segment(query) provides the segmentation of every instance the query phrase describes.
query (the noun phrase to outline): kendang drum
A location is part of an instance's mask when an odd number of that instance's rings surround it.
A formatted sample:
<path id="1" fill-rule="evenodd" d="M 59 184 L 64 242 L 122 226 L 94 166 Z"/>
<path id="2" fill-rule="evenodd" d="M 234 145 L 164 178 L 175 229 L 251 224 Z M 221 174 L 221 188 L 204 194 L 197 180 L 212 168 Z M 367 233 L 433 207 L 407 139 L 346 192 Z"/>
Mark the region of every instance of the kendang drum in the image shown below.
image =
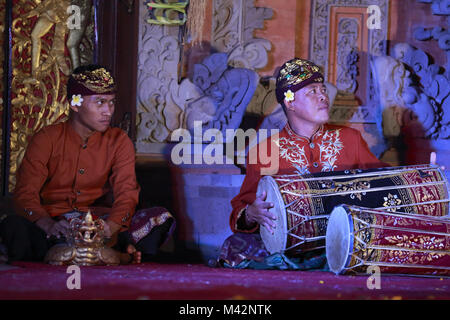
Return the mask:
<path id="1" fill-rule="evenodd" d="M 326 235 L 326 257 L 331 271 L 337 274 L 355 273 L 367 271 L 368 266 L 378 266 L 381 273 L 400 274 L 410 274 L 446 276 L 450 275 L 450 217 L 441 217 L 418 215 L 409 215 L 354 206 L 342 205 L 335 208 L 330 215 Z"/>
<path id="2" fill-rule="evenodd" d="M 359 170 L 349 170 L 337 172 L 326 172 L 304 175 L 279 175 L 262 177 L 258 185 L 258 194 L 265 190 L 267 194 L 266 201 L 271 202 L 275 205 L 271 210 L 277 217 L 274 235 L 264 227 L 260 227 L 260 233 L 267 250 L 271 253 L 284 252 L 292 254 L 325 248 L 325 238 L 327 222 L 330 214 L 335 207 L 341 204 L 357 205 L 372 208 L 379 208 L 392 212 L 401 212 L 407 214 L 418 214 L 434 216 L 445 216 L 449 214 L 449 186 L 444 174 L 438 166 L 430 165 L 423 165 Z"/>

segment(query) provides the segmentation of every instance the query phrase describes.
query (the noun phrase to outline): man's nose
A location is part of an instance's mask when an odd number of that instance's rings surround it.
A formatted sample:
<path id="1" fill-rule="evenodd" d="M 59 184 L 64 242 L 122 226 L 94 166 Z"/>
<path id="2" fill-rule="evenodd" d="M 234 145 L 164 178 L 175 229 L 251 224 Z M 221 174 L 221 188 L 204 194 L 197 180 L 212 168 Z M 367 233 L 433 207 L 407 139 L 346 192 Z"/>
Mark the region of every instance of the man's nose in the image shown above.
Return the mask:
<path id="1" fill-rule="evenodd" d="M 105 105 L 105 107 L 103 109 L 103 113 L 106 115 L 112 115 L 113 111 L 113 107 L 112 109 L 109 105 Z"/>
<path id="2" fill-rule="evenodd" d="M 321 92 L 319 99 L 320 97 L 320 101 L 324 101 L 324 100 L 328 99 L 328 95 L 327 94 L 322 92 L 322 94 Z"/>

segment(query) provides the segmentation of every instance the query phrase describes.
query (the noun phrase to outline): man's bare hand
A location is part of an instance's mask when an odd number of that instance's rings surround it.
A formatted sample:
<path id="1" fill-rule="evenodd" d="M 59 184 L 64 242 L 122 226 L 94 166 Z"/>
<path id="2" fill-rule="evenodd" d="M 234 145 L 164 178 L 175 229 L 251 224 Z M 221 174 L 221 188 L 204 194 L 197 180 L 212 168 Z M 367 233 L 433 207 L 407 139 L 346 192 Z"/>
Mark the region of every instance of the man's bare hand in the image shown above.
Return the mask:
<path id="1" fill-rule="evenodd" d="M 120 225 L 114 222 L 107 220 L 108 221 L 104 221 L 104 225 L 105 237 L 110 238 L 120 230 Z"/>
<path id="2" fill-rule="evenodd" d="M 70 231 L 70 225 L 68 221 L 64 219 L 57 221 L 49 217 L 45 217 L 36 221 L 36 225 L 46 232 L 48 238 L 52 236 L 59 238 L 62 236 L 66 238 L 68 238 Z"/>
<path id="3" fill-rule="evenodd" d="M 269 232 L 273 233 L 276 226 L 275 222 L 276 217 L 273 213 L 268 210 L 274 207 L 274 203 L 267 202 L 265 201 L 267 197 L 267 193 L 265 190 L 261 195 L 257 196 L 255 201 L 247 208 L 245 217 L 248 225 L 255 223 L 255 222 L 266 228 Z"/>

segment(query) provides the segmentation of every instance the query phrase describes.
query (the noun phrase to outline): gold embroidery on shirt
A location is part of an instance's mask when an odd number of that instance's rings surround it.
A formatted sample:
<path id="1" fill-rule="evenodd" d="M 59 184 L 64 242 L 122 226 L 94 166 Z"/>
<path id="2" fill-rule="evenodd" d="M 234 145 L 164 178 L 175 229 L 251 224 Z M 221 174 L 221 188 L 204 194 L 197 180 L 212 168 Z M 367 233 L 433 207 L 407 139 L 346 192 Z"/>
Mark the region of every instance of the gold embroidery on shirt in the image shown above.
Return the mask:
<path id="1" fill-rule="evenodd" d="M 278 144 L 280 151 L 280 156 L 288 161 L 294 165 L 297 169 L 299 174 L 301 175 L 310 173 L 308 168 L 309 164 L 304 150 L 304 147 L 300 147 L 296 144 L 294 140 L 287 138 L 281 138 L 278 140 Z"/>
<path id="2" fill-rule="evenodd" d="M 333 171 L 337 166 L 336 164 L 338 156 L 343 148 L 343 144 L 340 138 L 340 133 L 341 129 L 334 130 L 319 130 L 314 137 L 322 142 L 318 144 L 320 152 L 320 163 L 322 166 L 321 172 Z M 300 147 L 295 140 L 295 134 L 289 127 L 287 131 L 292 136 L 281 138 L 275 142 L 278 144 L 280 151 L 280 156 L 293 164 L 299 174 L 302 175 L 310 173 L 309 166 L 310 165 L 306 155 L 304 147 Z"/>
<path id="3" fill-rule="evenodd" d="M 343 144 L 340 138 L 340 132 L 341 128 L 336 130 L 328 130 L 323 133 L 322 143 L 319 144 L 320 154 L 320 159 L 322 166 L 322 172 L 335 171 L 333 170 L 338 166 L 336 165 L 337 157 L 343 148 Z"/>

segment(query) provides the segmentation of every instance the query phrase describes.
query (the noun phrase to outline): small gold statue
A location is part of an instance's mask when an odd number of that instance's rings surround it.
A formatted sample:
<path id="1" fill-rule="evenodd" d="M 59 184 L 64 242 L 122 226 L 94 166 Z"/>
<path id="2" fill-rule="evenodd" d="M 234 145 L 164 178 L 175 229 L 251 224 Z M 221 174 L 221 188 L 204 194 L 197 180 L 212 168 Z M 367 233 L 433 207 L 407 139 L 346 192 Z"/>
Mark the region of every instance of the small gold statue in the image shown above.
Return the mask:
<path id="1" fill-rule="evenodd" d="M 44 260 L 47 263 L 54 265 L 76 265 L 83 266 L 106 265 L 117 265 L 121 262 L 116 251 L 104 245 L 104 221 L 101 219 L 94 221 L 90 212 L 88 212 L 83 219 L 76 218 L 70 221 L 71 233 L 66 243 L 53 246 L 48 252 Z"/>

